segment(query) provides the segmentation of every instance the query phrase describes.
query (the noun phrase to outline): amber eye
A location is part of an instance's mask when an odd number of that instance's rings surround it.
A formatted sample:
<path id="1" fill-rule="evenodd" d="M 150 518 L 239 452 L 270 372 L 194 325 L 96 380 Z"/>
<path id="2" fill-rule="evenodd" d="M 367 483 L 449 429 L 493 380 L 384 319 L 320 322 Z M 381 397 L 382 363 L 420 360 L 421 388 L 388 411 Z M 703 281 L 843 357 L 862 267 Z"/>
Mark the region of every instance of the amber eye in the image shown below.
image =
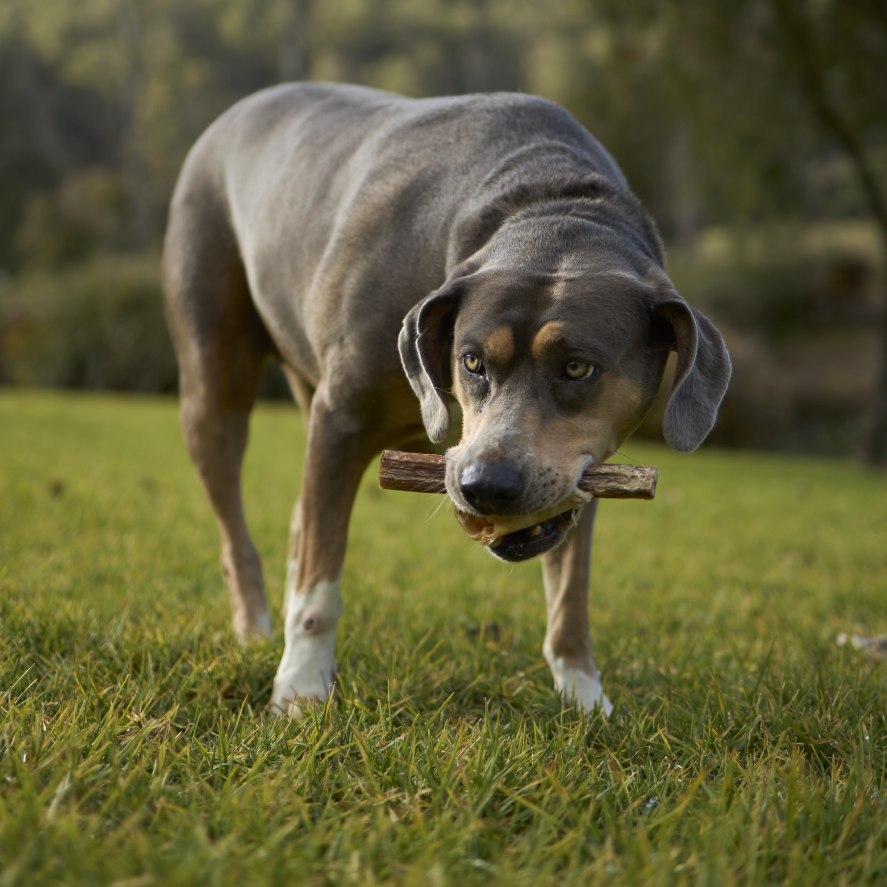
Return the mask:
<path id="1" fill-rule="evenodd" d="M 594 371 L 594 367 L 587 363 L 578 360 L 574 360 L 567 363 L 564 369 L 565 375 L 572 380 L 582 380 L 590 377 Z"/>
<path id="2" fill-rule="evenodd" d="M 463 356 L 463 364 L 468 372 L 474 374 L 479 374 L 483 372 L 483 361 L 475 355 L 471 354 L 467 354 Z"/>

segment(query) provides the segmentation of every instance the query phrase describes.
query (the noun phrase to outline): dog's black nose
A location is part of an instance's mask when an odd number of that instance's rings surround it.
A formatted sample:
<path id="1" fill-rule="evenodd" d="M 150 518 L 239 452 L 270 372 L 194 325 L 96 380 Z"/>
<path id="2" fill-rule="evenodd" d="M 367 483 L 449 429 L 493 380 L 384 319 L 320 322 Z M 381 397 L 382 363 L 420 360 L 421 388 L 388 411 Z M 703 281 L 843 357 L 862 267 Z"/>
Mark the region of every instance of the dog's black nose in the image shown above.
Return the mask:
<path id="1" fill-rule="evenodd" d="M 499 513 L 512 504 L 522 491 L 521 475 L 508 465 L 494 462 L 478 462 L 469 466 L 462 471 L 460 479 L 460 489 L 466 501 L 481 514 L 492 514 Z"/>

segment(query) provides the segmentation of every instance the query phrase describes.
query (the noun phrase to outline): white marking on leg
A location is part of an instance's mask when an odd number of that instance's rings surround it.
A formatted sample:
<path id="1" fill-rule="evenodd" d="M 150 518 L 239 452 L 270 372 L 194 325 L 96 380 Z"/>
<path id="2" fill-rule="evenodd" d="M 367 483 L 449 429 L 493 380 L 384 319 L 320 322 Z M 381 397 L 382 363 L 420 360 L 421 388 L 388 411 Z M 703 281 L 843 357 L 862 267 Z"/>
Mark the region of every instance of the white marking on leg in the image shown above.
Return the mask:
<path id="1" fill-rule="evenodd" d="M 296 592 L 296 579 L 298 560 L 293 557 L 289 557 L 287 561 L 287 571 L 282 608 L 282 615 L 285 617 L 288 611 L 290 599 Z"/>
<path id="2" fill-rule="evenodd" d="M 336 674 L 334 657 L 336 628 L 343 609 L 340 578 L 334 581 L 318 583 L 303 592 L 288 591 L 285 624 L 285 650 L 275 679 L 271 705 L 281 713 L 300 718 L 305 704 L 326 701 L 332 692 Z"/>
<path id="3" fill-rule="evenodd" d="M 583 710 L 589 713 L 600 705 L 605 715 L 609 716 L 613 709 L 612 704 L 604 693 L 598 673 L 593 675 L 585 671 L 568 666 L 563 658 L 554 656 L 549 650 L 545 648 L 545 655 L 551 669 L 554 678 L 556 690 Z"/>

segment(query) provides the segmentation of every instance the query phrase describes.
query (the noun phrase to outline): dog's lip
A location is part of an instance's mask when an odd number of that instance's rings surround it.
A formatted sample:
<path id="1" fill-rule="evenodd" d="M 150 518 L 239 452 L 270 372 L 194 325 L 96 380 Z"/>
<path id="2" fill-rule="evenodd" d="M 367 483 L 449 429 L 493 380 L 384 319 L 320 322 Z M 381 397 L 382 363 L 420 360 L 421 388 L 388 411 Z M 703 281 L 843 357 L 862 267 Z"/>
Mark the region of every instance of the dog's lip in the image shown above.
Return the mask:
<path id="1" fill-rule="evenodd" d="M 519 517 L 527 514 L 531 514 L 546 509 L 522 507 L 508 507 L 497 510 L 495 512 L 487 511 L 481 511 L 465 502 L 461 496 L 457 497 L 448 492 L 449 497 L 455 508 L 465 513 L 484 519 L 491 520 L 497 517 Z"/>
<path id="2" fill-rule="evenodd" d="M 574 522 L 575 509 L 570 509 L 533 526 L 502 536 L 490 545 L 488 550 L 496 557 L 509 562 L 518 562 L 531 559 L 552 549 L 561 542 Z"/>

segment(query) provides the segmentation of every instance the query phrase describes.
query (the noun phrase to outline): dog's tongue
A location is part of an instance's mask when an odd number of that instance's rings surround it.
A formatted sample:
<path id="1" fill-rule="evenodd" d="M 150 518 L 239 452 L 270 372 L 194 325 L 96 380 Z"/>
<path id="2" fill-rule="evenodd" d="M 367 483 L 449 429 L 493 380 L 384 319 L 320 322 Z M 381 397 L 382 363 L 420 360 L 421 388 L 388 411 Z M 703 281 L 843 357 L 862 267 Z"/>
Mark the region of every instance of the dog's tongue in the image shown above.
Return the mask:
<path id="1" fill-rule="evenodd" d="M 492 515 L 478 516 L 454 508 L 455 514 L 463 529 L 468 536 L 485 546 L 494 545 L 501 537 L 536 525 L 565 512 L 572 510 L 581 511 L 593 497 L 591 494 L 577 489 L 572 495 L 556 505 L 543 511 L 525 515 L 503 516 Z"/>

